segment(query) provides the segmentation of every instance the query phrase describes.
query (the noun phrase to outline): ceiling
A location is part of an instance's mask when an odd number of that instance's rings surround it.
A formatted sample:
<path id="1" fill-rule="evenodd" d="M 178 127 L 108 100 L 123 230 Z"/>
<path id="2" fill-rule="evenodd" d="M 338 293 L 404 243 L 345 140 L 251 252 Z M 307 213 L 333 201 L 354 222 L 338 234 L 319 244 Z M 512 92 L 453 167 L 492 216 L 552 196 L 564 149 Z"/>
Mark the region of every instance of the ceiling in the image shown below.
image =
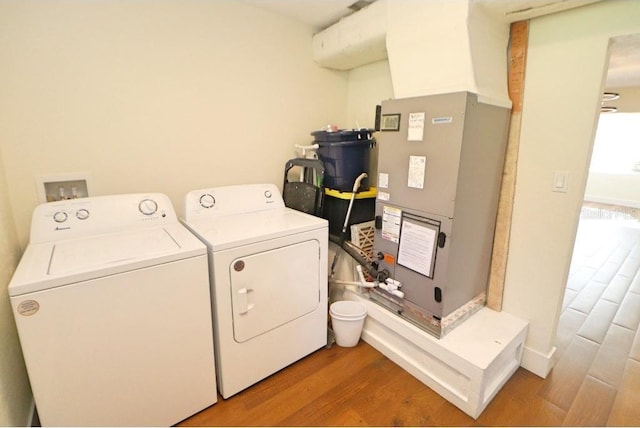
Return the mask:
<path id="1" fill-rule="evenodd" d="M 635 87 L 640 86 L 640 34 L 617 37 L 612 44 L 610 51 L 609 68 L 605 87 L 612 88 Z"/>
<path id="2" fill-rule="evenodd" d="M 354 12 L 354 11 L 348 7 L 357 2 L 355 0 L 245 0 L 245 2 L 271 11 L 277 13 L 291 17 L 303 23 L 311 25 L 316 32 L 326 28 L 335 23 L 340 19 Z"/>
<path id="3" fill-rule="evenodd" d="M 323 30 L 345 17 L 377 0 L 243 0 L 247 3 L 284 15 L 311 26 L 315 32 Z M 470 0 L 482 7 L 490 14 L 508 23 L 535 17 L 581 6 L 601 0 Z M 606 86 L 611 88 L 635 86 L 640 86 L 640 34 L 617 38 L 612 47 Z"/>
<path id="4" fill-rule="evenodd" d="M 378 0 L 243 0 L 247 3 L 288 16 L 313 27 L 314 31 L 320 31 L 357 10 Z M 513 22 L 577 7 L 603 0 L 470 0 L 473 4 L 478 4 L 491 14 L 506 22 Z"/>

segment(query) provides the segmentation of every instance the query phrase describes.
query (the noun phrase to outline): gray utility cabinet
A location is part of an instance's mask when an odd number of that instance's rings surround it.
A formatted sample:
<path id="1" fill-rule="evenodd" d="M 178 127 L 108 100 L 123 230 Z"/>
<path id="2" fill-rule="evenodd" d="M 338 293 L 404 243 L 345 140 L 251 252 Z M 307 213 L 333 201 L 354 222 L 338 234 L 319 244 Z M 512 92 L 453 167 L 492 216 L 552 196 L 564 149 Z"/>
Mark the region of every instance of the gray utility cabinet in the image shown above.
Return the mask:
<path id="1" fill-rule="evenodd" d="M 371 293 L 372 298 L 438 337 L 444 334 L 445 318 L 457 311 L 455 318 L 465 318 L 458 314 L 463 306 L 483 305 L 488 278 L 510 115 L 510 109 L 480 102 L 474 93 L 461 92 L 393 100 L 382 102 L 381 131 L 377 134 L 378 152 L 378 166 L 374 254 L 380 270 L 387 269 L 391 277 L 403 284 L 404 300 L 380 290 Z"/>

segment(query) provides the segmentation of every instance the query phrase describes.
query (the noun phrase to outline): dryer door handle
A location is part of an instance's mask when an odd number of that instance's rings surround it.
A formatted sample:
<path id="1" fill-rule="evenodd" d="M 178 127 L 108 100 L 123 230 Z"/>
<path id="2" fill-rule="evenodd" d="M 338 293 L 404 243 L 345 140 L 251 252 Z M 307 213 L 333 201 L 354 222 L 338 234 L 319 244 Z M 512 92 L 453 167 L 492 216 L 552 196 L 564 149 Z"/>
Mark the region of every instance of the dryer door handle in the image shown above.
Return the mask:
<path id="1" fill-rule="evenodd" d="M 254 305 L 249 303 L 249 293 L 253 291 L 252 289 L 242 288 L 237 291 L 236 300 L 239 314 L 243 315 L 247 313 L 252 309 L 253 309 Z"/>

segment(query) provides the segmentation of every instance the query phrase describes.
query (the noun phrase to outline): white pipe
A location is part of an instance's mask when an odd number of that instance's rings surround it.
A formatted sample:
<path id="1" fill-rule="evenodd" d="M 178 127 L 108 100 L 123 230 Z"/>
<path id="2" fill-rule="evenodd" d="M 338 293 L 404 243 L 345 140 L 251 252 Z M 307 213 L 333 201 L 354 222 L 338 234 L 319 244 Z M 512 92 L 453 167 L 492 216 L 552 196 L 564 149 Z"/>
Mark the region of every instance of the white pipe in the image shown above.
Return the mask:
<path id="1" fill-rule="evenodd" d="M 401 285 L 398 281 L 392 280 L 392 284 L 388 284 L 384 282 L 368 282 L 364 277 L 361 265 L 357 265 L 356 268 L 360 280 L 360 284 L 367 284 L 365 285 L 360 285 L 363 287 L 373 288 L 377 286 L 378 287 L 400 298 L 404 298 L 404 293 L 398 289 Z"/>
<path id="2" fill-rule="evenodd" d="M 315 143 L 317 144 L 309 145 L 305 146 L 296 144 L 294 146 L 295 148 L 301 150 L 302 156 L 304 158 L 306 158 L 306 151 L 309 150 L 315 150 L 319 149 L 319 144 Z"/>
<path id="3" fill-rule="evenodd" d="M 401 298 L 404 298 L 404 293 L 401 291 L 388 286 L 386 283 L 378 283 L 378 287 L 383 289 L 391 294 Z"/>
<path id="4" fill-rule="evenodd" d="M 335 267 L 343 244 L 345 239 L 346 231 L 348 225 L 353 204 L 357 191 L 359 188 L 362 180 L 369 175 L 366 173 L 361 173 L 356 179 L 354 183 L 353 190 L 351 197 L 343 226 L 340 237 L 340 242 L 339 247 L 334 256 L 333 261 L 331 265 L 330 272 L 330 277 L 334 277 L 333 276 L 335 272 Z"/>
<path id="5" fill-rule="evenodd" d="M 301 151 L 301 157 L 305 159 L 317 159 L 317 155 L 315 151 L 319 149 L 319 144 L 315 143 L 316 144 L 303 146 L 304 145 L 294 144 L 295 148 Z M 305 169 L 303 166 L 300 170 L 300 175 L 299 179 L 301 183 L 305 181 Z M 314 178 L 314 183 L 316 180 L 316 171 L 313 172 Z M 307 155 L 307 151 L 311 151 L 311 155 Z"/>
<path id="6" fill-rule="evenodd" d="M 377 282 L 370 282 L 365 280 L 364 277 L 361 266 L 357 265 L 356 267 L 360 281 L 351 281 L 332 279 L 329 280 L 329 283 L 333 284 L 344 285 L 348 285 L 357 286 L 363 288 L 373 288 L 378 287 L 386 291 L 391 294 L 396 296 L 400 298 L 404 298 L 404 293 L 398 289 L 399 285 L 390 285 L 385 283 Z"/>
<path id="7" fill-rule="evenodd" d="M 366 288 L 373 288 L 376 286 L 375 283 L 371 282 L 365 282 L 365 283 L 354 281 L 339 280 L 335 279 L 332 279 L 328 282 L 332 284 L 345 285 L 351 285 Z"/>
<path id="8" fill-rule="evenodd" d="M 366 278 L 365 280 L 361 265 L 356 265 L 356 270 L 358 274 L 358 277 L 361 283 L 367 283 Z"/>
<path id="9" fill-rule="evenodd" d="M 343 239 L 345 233 L 348 226 L 349 218 L 350 220 L 350 215 L 355 197 L 356 194 L 361 184 L 362 180 L 369 176 L 367 173 L 361 173 L 356 179 L 353 186 L 351 198 L 349 203 L 348 208 L 342 230 L 342 234 L 341 239 Z"/>

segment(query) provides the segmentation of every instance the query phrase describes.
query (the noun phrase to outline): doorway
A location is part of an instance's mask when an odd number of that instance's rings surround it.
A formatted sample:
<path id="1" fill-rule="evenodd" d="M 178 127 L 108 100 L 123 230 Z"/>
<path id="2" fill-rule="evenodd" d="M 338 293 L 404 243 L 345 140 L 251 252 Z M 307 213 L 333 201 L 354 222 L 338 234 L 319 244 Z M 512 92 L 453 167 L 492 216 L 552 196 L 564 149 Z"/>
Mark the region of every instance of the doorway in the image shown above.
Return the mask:
<path id="1" fill-rule="evenodd" d="M 640 133 L 640 81 L 632 81 L 640 75 L 640 34 L 614 39 L 610 51 L 610 65 L 604 91 L 616 100 L 603 100 L 603 107 L 617 107 L 617 112 L 601 113 L 593 148 L 588 178 L 557 333 L 556 343 L 558 360 L 551 375 L 551 380 L 541 393 L 564 409 L 572 408 L 580 395 L 592 393 L 590 401 L 597 401 L 599 410 L 603 416 L 598 425 L 625 424 L 619 415 L 634 414 L 623 409 L 633 388 L 630 373 L 640 366 L 640 148 L 638 137 Z"/>

